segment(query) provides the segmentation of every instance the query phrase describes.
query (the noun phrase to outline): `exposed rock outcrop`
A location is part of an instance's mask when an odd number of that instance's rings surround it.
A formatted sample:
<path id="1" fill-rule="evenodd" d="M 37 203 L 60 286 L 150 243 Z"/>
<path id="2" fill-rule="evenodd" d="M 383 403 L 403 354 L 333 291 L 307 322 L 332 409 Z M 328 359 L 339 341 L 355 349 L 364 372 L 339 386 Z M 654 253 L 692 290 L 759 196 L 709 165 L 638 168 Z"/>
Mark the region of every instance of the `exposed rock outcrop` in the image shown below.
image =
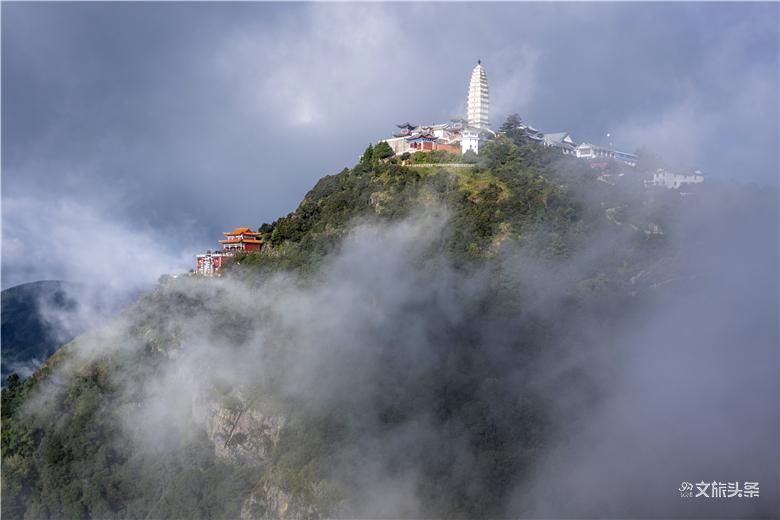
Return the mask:
<path id="1" fill-rule="evenodd" d="M 207 424 L 207 434 L 214 444 L 215 452 L 217 457 L 253 466 L 258 466 L 265 463 L 270 459 L 271 451 L 278 441 L 286 420 L 285 416 L 268 416 L 250 407 L 249 403 L 236 400 L 230 404 L 211 402 L 211 412 Z"/>

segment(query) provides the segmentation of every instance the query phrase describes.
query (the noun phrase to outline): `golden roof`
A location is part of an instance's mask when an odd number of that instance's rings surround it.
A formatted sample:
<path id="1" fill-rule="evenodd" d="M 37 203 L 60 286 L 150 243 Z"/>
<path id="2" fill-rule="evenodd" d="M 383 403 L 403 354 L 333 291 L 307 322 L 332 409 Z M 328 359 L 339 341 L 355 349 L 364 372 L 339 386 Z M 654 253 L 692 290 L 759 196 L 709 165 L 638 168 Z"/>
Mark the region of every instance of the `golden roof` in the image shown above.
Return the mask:
<path id="1" fill-rule="evenodd" d="M 238 227 L 229 232 L 222 233 L 227 236 L 245 235 L 254 236 L 259 236 L 261 233 L 252 232 L 251 228 L 245 227 Z"/>

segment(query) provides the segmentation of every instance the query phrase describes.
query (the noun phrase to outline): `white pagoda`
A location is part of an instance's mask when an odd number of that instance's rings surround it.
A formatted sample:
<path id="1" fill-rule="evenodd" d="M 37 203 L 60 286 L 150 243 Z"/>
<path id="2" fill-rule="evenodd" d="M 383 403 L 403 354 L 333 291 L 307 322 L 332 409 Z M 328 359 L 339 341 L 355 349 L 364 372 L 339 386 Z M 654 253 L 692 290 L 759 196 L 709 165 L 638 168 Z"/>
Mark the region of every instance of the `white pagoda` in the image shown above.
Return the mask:
<path id="1" fill-rule="evenodd" d="M 481 60 L 478 61 L 472 72 L 469 86 L 467 106 L 467 119 L 468 125 L 477 128 L 489 128 L 489 117 L 488 119 L 489 106 L 488 85 L 485 71 L 481 64 Z"/>

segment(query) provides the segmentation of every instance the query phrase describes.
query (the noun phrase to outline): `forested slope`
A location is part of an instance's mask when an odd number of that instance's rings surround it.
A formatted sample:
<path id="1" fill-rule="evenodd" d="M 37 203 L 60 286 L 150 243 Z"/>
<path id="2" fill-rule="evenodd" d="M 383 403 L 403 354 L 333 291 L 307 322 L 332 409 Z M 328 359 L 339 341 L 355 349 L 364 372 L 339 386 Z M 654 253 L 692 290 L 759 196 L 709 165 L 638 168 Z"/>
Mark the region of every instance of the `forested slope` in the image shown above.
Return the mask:
<path id="1" fill-rule="evenodd" d="M 354 167 L 321 179 L 293 213 L 260 227 L 268 246 L 261 252 L 238 257 L 219 280 L 194 277 L 168 280 L 130 307 L 114 322 L 65 346 L 29 379 L 3 390 L 3 515 L 9 517 L 150 518 L 501 517 L 536 511 L 522 492 L 538 476 L 561 441 L 577 438 L 576 426 L 606 402 L 620 379 L 620 360 L 648 346 L 628 338 L 681 295 L 696 290 L 721 274 L 718 262 L 708 263 L 713 228 L 726 233 L 775 214 L 771 195 L 740 188 L 728 195 L 733 210 L 724 218 L 719 208 L 726 192 L 716 186 L 689 199 L 667 190 L 646 190 L 637 176 L 612 185 L 600 181 L 584 163 L 541 147 L 500 139 L 487 145 L 473 167 L 433 166 L 409 168 L 370 153 Z"/>

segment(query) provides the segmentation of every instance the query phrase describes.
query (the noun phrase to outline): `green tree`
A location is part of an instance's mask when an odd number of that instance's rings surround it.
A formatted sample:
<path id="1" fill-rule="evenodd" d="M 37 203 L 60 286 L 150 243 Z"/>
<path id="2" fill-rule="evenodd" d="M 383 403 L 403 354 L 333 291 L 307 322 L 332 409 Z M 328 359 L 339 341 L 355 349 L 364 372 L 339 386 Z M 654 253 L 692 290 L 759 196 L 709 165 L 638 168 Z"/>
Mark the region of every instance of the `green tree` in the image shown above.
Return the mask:
<path id="1" fill-rule="evenodd" d="M 411 164 L 425 164 L 429 162 L 427 153 L 422 151 L 416 151 L 411 158 Z"/>
<path id="2" fill-rule="evenodd" d="M 500 126 L 500 132 L 510 139 L 519 146 L 526 143 L 526 133 L 523 127 L 523 122 L 521 117 L 518 114 L 514 113 L 507 117 L 506 121 Z"/>
<path id="3" fill-rule="evenodd" d="M 7 387 L 9 392 L 13 392 L 20 386 L 21 382 L 20 375 L 13 373 L 8 376 L 7 381 Z"/>
<path id="4" fill-rule="evenodd" d="M 374 146 L 372 155 L 375 162 L 379 160 L 385 159 L 394 155 L 394 152 L 390 146 L 386 141 L 381 141 L 375 146 Z"/>
<path id="5" fill-rule="evenodd" d="M 522 119 L 517 112 L 509 115 L 505 121 L 501 126 L 499 130 L 503 133 L 508 134 L 519 129 L 523 123 Z"/>
<path id="6" fill-rule="evenodd" d="M 360 162 L 362 164 L 370 164 L 373 158 L 373 147 L 370 143 L 368 146 L 361 157 Z"/>
<path id="7" fill-rule="evenodd" d="M 476 153 L 471 149 L 468 149 L 463 156 L 463 162 L 469 164 L 476 164 L 478 161 L 478 157 Z"/>

